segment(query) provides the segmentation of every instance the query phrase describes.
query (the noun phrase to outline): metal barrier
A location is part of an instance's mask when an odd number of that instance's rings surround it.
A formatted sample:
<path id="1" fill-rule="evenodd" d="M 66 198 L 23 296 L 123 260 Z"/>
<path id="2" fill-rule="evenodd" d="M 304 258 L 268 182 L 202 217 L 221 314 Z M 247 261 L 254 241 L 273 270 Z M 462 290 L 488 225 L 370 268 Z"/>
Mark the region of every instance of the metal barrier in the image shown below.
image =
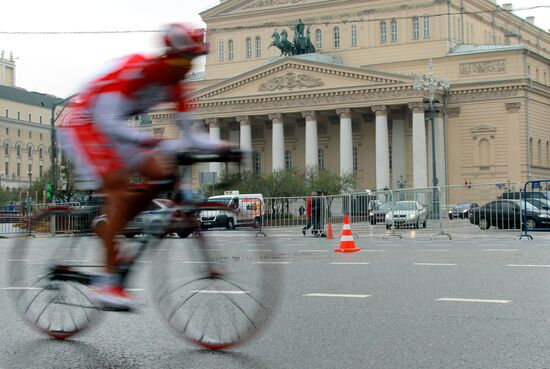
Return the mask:
<path id="1" fill-rule="evenodd" d="M 527 182 L 524 186 L 522 192 L 509 192 L 506 197 L 519 201 L 522 211 L 522 233 L 518 239 L 524 238 L 533 239 L 529 232 L 536 231 L 546 231 L 550 230 L 550 180 L 533 180 Z"/>

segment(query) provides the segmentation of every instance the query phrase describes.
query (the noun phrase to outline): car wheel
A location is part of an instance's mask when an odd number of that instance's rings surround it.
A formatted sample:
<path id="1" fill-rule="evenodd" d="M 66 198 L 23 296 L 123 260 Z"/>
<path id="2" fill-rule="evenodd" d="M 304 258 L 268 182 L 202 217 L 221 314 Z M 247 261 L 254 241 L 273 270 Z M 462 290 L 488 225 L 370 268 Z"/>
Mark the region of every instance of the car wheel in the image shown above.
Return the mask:
<path id="1" fill-rule="evenodd" d="M 182 230 L 177 232 L 176 232 L 179 237 L 182 238 L 187 238 L 192 232 L 189 230 Z"/>
<path id="2" fill-rule="evenodd" d="M 425 219 L 422 226 L 424 227 L 422 228 L 426 228 L 427 226 L 427 220 Z"/>
<path id="3" fill-rule="evenodd" d="M 449 214 L 449 219 L 452 220 L 453 219 L 453 215 L 451 214 Z"/>
<path id="4" fill-rule="evenodd" d="M 484 230 L 488 230 L 490 228 L 490 224 L 488 222 L 485 218 L 480 218 L 479 223 L 479 225 L 480 229 Z"/>
<path id="5" fill-rule="evenodd" d="M 234 220 L 231 218 L 230 218 L 227 220 L 226 227 L 228 230 L 232 230 L 236 228 L 235 227 Z"/>
<path id="6" fill-rule="evenodd" d="M 391 227 L 389 224 L 386 224 L 386 228 L 388 231 Z"/>
<path id="7" fill-rule="evenodd" d="M 419 229 L 419 220 L 417 219 L 416 223 L 414 225 L 414 229 Z"/>
<path id="8" fill-rule="evenodd" d="M 373 219 L 371 219 L 370 222 L 371 225 L 375 225 L 376 223 L 377 222 Z"/>
<path id="9" fill-rule="evenodd" d="M 134 233 L 124 233 L 124 236 L 127 238 L 132 238 L 136 236 L 136 234 Z"/>
<path id="10" fill-rule="evenodd" d="M 531 218 L 527 218 L 526 223 L 526 228 L 528 229 L 532 229 L 537 228 L 537 224 L 535 220 L 536 219 Z"/>

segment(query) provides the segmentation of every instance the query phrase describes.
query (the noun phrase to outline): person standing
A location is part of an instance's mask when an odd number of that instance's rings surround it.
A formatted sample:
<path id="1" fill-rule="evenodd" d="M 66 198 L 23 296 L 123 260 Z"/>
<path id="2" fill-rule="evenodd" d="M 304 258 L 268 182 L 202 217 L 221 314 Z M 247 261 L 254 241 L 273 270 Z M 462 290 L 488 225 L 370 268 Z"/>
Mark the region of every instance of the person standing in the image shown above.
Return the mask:
<path id="1" fill-rule="evenodd" d="M 306 201 L 306 211 L 307 221 L 306 225 L 302 230 L 303 235 L 305 236 L 308 229 L 311 228 L 313 224 L 312 219 L 312 198 L 317 195 L 315 191 L 313 191 Z"/>

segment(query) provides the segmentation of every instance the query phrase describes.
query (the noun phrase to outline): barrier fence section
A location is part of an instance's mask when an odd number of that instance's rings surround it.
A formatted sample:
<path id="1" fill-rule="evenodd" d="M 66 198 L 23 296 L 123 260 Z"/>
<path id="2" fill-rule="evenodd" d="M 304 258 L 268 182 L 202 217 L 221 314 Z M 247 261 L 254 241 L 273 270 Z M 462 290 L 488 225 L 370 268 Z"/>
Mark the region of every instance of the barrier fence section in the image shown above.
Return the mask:
<path id="1" fill-rule="evenodd" d="M 442 187 L 441 192 L 444 199 L 442 216 L 444 229 L 453 234 L 464 233 L 473 235 L 481 233 L 486 235 L 489 230 L 493 231 L 497 229 L 512 233 L 517 233 L 521 226 L 522 218 L 519 209 L 519 202 L 511 203 L 507 200 L 514 200 L 515 196 L 519 199 L 520 183 L 508 181 L 504 183 L 496 183 L 453 185 Z"/>
<path id="2" fill-rule="evenodd" d="M 517 197 L 520 202 L 520 206 L 522 210 L 522 226 L 523 232 L 519 239 L 526 237 L 526 238 L 532 239 L 532 231 L 546 231 L 550 230 L 550 180 L 533 180 L 528 182 L 524 185 L 523 192 L 519 193 L 513 193 L 511 197 Z"/>

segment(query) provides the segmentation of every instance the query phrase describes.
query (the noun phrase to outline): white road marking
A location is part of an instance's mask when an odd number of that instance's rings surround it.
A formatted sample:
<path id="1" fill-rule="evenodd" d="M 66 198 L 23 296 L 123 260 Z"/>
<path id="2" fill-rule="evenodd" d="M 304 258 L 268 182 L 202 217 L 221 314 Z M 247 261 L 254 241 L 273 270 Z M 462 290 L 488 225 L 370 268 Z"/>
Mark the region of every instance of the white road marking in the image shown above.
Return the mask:
<path id="1" fill-rule="evenodd" d="M 347 298 L 365 298 L 370 297 L 373 295 L 368 295 L 348 294 L 337 294 L 317 293 L 313 293 L 309 294 L 304 294 L 303 297 L 326 297 Z"/>
<path id="2" fill-rule="evenodd" d="M 146 289 L 140 288 L 125 288 L 126 291 L 137 292 L 143 291 Z"/>
<path id="3" fill-rule="evenodd" d="M 44 288 L 32 287 L 4 287 L 6 288 L 2 288 L 2 290 L 40 290 Z"/>
<path id="4" fill-rule="evenodd" d="M 327 252 L 330 250 L 296 250 L 296 252 Z"/>
<path id="5" fill-rule="evenodd" d="M 332 262 L 329 264 L 336 265 L 368 265 L 371 263 L 367 262 Z"/>
<path id="6" fill-rule="evenodd" d="M 511 302 L 511 300 L 502 300 L 482 299 L 477 299 L 457 298 L 441 298 L 436 300 L 436 301 L 455 302 L 463 302 L 484 303 L 505 304 L 507 304 Z"/>
<path id="7" fill-rule="evenodd" d="M 186 292 L 193 293 L 212 294 L 232 294 L 236 295 L 243 294 L 247 294 L 250 292 L 248 291 L 242 291 L 216 290 L 192 290 Z"/>
<path id="8" fill-rule="evenodd" d="M 455 266 L 458 264 L 448 263 L 414 263 L 414 265 L 421 266 Z"/>
<path id="9" fill-rule="evenodd" d="M 376 250 L 372 249 L 366 250 L 368 249 L 363 249 L 359 251 L 364 252 L 386 252 L 389 250 Z"/>
<path id="10" fill-rule="evenodd" d="M 417 250 L 415 251 L 422 252 L 450 252 L 450 250 L 446 249 L 434 249 L 430 250 L 424 249 L 426 250 Z"/>
<path id="11" fill-rule="evenodd" d="M 290 262 L 254 262 L 254 264 L 271 264 L 275 265 L 280 264 L 290 264 Z"/>
<path id="12" fill-rule="evenodd" d="M 265 250 L 259 249 L 255 250 L 251 249 L 252 250 L 247 250 L 247 252 L 271 252 L 274 250 Z"/>
<path id="13" fill-rule="evenodd" d="M 531 267 L 546 268 L 550 268 L 550 265 L 531 265 L 525 264 L 527 265 L 514 264 L 505 265 L 508 267 Z"/>
<path id="14" fill-rule="evenodd" d="M 517 249 L 485 249 L 482 251 L 491 252 L 516 252 L 519 250 Z"/>
<path id="15" fill-rule="evenodd" d="M 26 259 L 8 259 L 4 260 L 0 260 L 2 262 L 29 262 L 32 260 Z"/>

